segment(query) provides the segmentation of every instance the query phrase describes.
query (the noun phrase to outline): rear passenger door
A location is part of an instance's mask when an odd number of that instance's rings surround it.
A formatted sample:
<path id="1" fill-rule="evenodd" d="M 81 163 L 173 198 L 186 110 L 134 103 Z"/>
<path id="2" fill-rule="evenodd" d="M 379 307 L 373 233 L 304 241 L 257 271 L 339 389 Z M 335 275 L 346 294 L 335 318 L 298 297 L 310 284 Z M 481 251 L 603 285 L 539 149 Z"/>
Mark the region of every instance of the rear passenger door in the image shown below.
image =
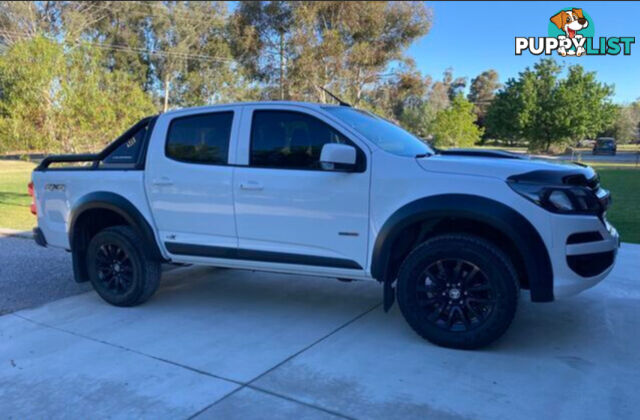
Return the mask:
<path id="1" fill-rule="evenodd" d="M 154 220 L 161 240 L 169 253 L 174 255 L 207 256 L 201 251 L 205 247 L 220 247 L 224 249 L 236 249 L 237 243 L 232 194 L 232 168 L 229 164 L 235 147 L 231 147 L 236 136 L 240 109 L 235 106 L 196 113 L 192 110 L 186 113 L 166 114 L 158 118 L 149 147 L 145 177 L 147 192 Z"/>
<path id="2" fill-rule="evenodd" d="M 240 258 L 261 262 L 267 268 L 288 268 L 298 265 L 310 270 L 328 274 L 361 275 L 367 259 L 369 193 L 370 174 L 365 146 L 357 144 L 342 131 L 326 120 L 323 114 L 307 108 L 282 105 L 254 105 L 245 107 L 239 136 L 237 157 L 239 165 L 235 168 L 234 189 Z M 358 168 L 356 172 L 342 172 L 322 169 L 319 159 L 322 146 L 327 143 L 342 143 L 354 146 L 357 152 Z"/>

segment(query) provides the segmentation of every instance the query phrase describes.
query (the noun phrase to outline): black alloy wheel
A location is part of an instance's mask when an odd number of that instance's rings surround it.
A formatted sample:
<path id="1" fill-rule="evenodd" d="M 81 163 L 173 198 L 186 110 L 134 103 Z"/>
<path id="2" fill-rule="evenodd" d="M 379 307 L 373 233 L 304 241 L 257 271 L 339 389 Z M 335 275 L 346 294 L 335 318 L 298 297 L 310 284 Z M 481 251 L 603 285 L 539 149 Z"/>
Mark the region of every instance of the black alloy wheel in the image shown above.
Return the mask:
<path id="1" fill-rule="evenodd" d="M 96 259 L 97 276 L 104 286 L 115 294 L 125 294 L 132 288 L 134 281 L 134 268 L 130 258 L 126 251 L 116 243 L 104 243 L 99 247 Z"/>
<path id="2" fill-rule="evenodd" d="M 474 264 L 462 259 L 441 259 L 428 266 L 421 276 L 423 281 L 415 283 L 415 292 L 418 297 L 418 302 L 428 314 L 427 320 L 440 328 L 450 331 L 467 331 L 482 325 L 493 311 L 496 303 L 496 293 L 484 272 Z"/>
<path id="3" fill-rule="evenodd" d="M 134 306 L 144 302 L 151 297 L 158 287 L 160 278 L 160 261 L 152 259 L 146 251 L 148 246 L 134 229 L 128 226 L 114 226 L 103 229 L 90 240 L 87 250 L 86 259 L 86 265 L 90 281 L 98 294 L 106 301 L 117 306 Z"/>
<path id="4" fill-rule="evenodd" d="M 411 327 L 422 337 L 440 346 L 463 349 L 472 349 L 485 346 L 497 339 L 507 330 L 515 314 L 519 292 L 519 285 L 516 271 L 510 259 L 496 244 L 471 234 L 458 233 L 432 237 L 416 247 L 404 260 L 400 267 L 397 278 L 397 299 L 401 312 Z"/>

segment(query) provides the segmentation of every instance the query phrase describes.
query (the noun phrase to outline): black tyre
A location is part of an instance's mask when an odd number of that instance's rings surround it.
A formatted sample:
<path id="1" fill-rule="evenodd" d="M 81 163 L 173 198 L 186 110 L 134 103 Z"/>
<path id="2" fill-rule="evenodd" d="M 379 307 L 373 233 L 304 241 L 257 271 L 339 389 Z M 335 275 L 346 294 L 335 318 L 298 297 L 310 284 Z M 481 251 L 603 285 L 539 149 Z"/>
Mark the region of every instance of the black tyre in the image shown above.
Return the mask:
<path id="1" fill-rule="evenodd" d="M 134 306 L 142 303 L 149 299 L 158 288 L 161 271 L 160 262 L 148 258 L 144 252 L 144 243 L 132 228 L 125 226 L 113 226 L 105 229 L 96 234 L 90 241 L 87 251 L 87 267 L 90 281 L 98 294 L 107 302 L 117 306 Z"/>
<path id="2" fill-rule="evenodd" d="M 432 238 L 420 245 L 409 254 L 400 268 L 397 285 L 398 304 L 409 325 L 422 337 L 440 346 L 463 349 L 472 349 L 486 346 L 501 336 L 511 324 L 516 311 L 519 289 L 516 272 L 508 257 L 496 246 L 481 238 L 465 234 L 451 234 Z"/>

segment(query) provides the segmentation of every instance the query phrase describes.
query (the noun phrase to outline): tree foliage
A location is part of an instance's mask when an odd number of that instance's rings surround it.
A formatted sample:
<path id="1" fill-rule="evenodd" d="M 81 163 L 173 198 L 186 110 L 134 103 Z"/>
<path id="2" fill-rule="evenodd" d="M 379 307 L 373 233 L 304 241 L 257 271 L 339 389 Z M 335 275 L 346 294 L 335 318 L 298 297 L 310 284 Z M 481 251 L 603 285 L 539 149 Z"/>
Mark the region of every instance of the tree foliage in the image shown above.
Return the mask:
<path id="1" fill-rule="evenodd" d="M 319 100 L 325 103 L 328 99 L 321 87 L 326 87 L 357 105 L 366 98 L 368 88 L 375 88 L 380 84 L 381 76 L 393 60 L 404 60 L 403 51 L 417 38 L 427 33 L 431 22 L 429 10 L 420 2 L 341 2 L 337 1 L 303 2 L 244 2 L 235 10 L 231 21 L 235 53 L 249 73 L 265 83 L 263 97 L 273 99 Z"/>
<path id="2" fill-rule="evenodd" d="M 623 143 L 628 143 L 640 140 L 640 101 L 636 101 L 628 105 L 618 107 L 616 111 L 616 119 L 612 130 L 614 135 L 618 142 Z"/>
<path id="3" fill-rule="evenodd" d="M 474 104 L 474 111 L 477 116 L 477 122 L 479 126 L 483 127 L 485 126 L 484 122 L 487 111 L 493 100 L 496 92 L 500 87 L 499 78 L 498 74 L 495 70 L 491 69 L 486 71 L 485 71 L 473 79 L 471 81 L 468 97 L 469 101 Z"/>
<path id="4" fill-rule="evenodd" d="M 464 98 L 462 94 L 458 94 L 453 100 L 449 108 L 439 111 L 436 115 L 432 125 L 433 141 L 437 147 L 468 147 L 473 146 L 479 140 L 483 130 L 475 124 L 475 115 L 473 110 L 474 105 Z"/>
<path id="5" fill-rule="evenodd" d="M 509 145 L 514 146 L 520 142 L 525 140 L 525 127 L 528 122 L 528 115 L 525 111 L 525 102 L 522 95 L 522 81 L 513 78 L 508 80 L 504 88 L 498 92 L 488 108 L 484 119 L 487 137 L 506 140 Z"/>
<path id="6" fill-rule="evenodd" d="M 515 79 L 510 79 L 503 90 L 499 92 L 488 110 L 487 119 L 487 130 L 490 135 L 516 141 L 521 139 L 527 141 L 531 150 L 540 150 L 549 151 L 552 146 L 573 143 L 584 138 L 594 137 L 612 124 L 615 117 L 615 107 L 611 102 L 613 87 L 599 82 L 594 72 L 585 72 L 581 65 L 569 66 L 566 78 L 559 78 L 563 68 L 552 59 L 543 59 L 534 65 L 533 69 L 527 68 Z"/>
<path id="7" fill-rule="evenodd" d="M 595 135 L 606 130 L 630 141 L 638 127 L 638 106 L 616 107 L 611 104 L 612 88 L 597 81 L 594 73 L 586 72 L 579 66 L 568 67 L 566 78 L 559 78 L 562 70 L 553 60 L 543 60 L 500 88 L 497 72 L 489 69 L 471 80 L 468 101 L 461 97 L 468 80 L 447 69 L 439 80 L 420 72 L 404 52 L 412 42 L 428 33 L 432 22 L 431 10 L 422 2 L 242 1 L 231 7 L 223 1 L 129 1 L 78 1 L 0 2 L 0 150 L 93 151 L 114 137 L 140 116 L 178 107 L 257 99 L 283 99 L 332 102 L 322 86 L 357 106 L 389 118 L 425 139 L 432 139 L 443 146 L 471 145 L 482 133 L 514 143 L 524 141 L 537 150 Z"/>
<path id="8" fill-rule="evenodd" d="M 90 150 L 96 145 L 105 145 L 135 121 L 155 111 L 151 100 L 127 73 L 121 71 L 103 72 L 101 66 L 101 56 L 94 50 L 80 46 L 68 50 L 58 43 L 38 36 L 29 40 L 17 41 L 0 56 L 0 90 L 2 98 L 0 105 L 0 149 L 5 150 L 47 150 L 61 152 L 74 152 Z"/>

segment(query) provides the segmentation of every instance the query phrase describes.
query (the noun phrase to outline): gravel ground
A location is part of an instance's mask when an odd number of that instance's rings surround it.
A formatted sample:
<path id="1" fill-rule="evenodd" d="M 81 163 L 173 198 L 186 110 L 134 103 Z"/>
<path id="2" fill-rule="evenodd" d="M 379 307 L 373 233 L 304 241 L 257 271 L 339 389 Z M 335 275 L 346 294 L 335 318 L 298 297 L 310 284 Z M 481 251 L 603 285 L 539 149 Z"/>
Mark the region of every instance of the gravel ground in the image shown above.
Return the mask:
<path id="1" fill-rule="evenodd" d="M 22 309 L 34 307 L 66 297 L 93 290 L 89 282 L 80 284 L 74 282 L 72 269 L 71 254 L 61 249 L 40 247 L 29 237 L 30 233 L 0 228 L 0 315 L 16 311 Z M 163 273 L 176 269 L 178 265 L 164 264 L 162 268 Z"/>
<path id="2" fill-rule="evenodd" d="M 39 247 L 33 240 L 0 235 L 0 315 L 25 308 L 37 306 L 65 297 L 91 290 L 90 283 L 78 284 L 73 279 L 71 260 L 71 254 L 59 249 Z"/>

